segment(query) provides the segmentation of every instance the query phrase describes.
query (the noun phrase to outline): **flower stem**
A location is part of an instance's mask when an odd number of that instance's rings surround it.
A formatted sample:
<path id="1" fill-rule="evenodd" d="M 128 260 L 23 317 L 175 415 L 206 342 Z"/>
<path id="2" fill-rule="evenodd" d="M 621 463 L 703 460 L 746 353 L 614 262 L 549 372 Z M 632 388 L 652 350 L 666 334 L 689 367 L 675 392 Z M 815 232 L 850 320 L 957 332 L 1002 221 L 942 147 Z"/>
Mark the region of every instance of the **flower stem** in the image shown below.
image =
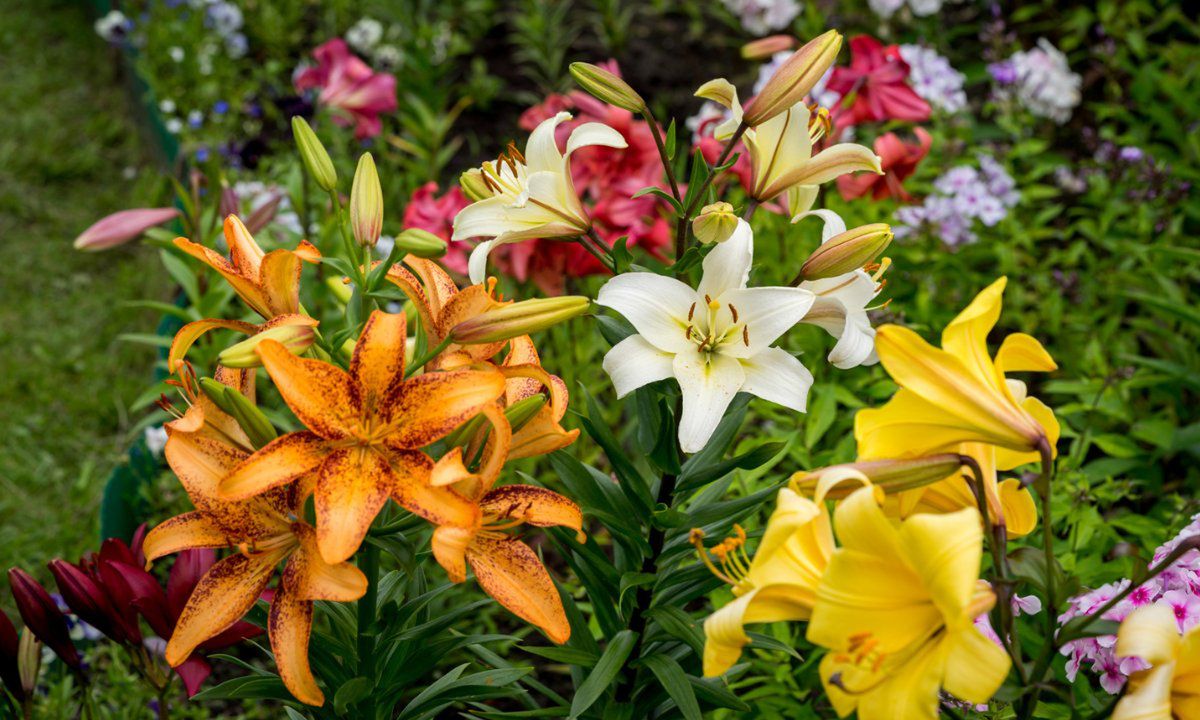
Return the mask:
<path id="1" fill-rule="evenodd" d="M 579 236 L 578 240 L 579 244 L 603 265 L 611 274 L 616 274 L 616 262 L 607 246 L 601 241 L 595 233 L 595 229 L 589 228 L 588 233 Z"/>
<path id="2" fill-rule="evenodd" d="M 375 626 L 379 567 L 379 549 L 370 541 L 363 543 L 359 566 L 369 582 L 366 591 L 357 604 L 358 632 L 357 644 L 358 658 L 358 676 L 366 678 L 373 686 L 376 675 L 375 640 Z M 361 717 L 372 720 L 376 717 L 376 707 L 374 693 L 369 693 L 364 700 Z"/>
<path id="3" fill-rule="evenodd" d="M 717 173 L 716 171 L 709 173 L 699 188 L 695 191 L 683 212 L 677 219 L 675 243 L 675 259 L 677 263 L 686 249 L 687 227 L 689 220 L 710 187 Z M 717 168 L 725 164 L 736 145 L 749 127 L 743 122 L 737 128 L 725 146 L 721 154 L 713 167 Z M 703 157 L 696 161 L 703 162 Z"/>
<path id="4" fill-rule="evenodd" d="M 650 127 L 671 189 L 672 195 L 677 201 L 681 199 L 679 188 L 674 172 L 671 160 L 668 156 L 662 136 L 660 127 L 651 109 L 647 106 L 644 111 L 645 117 Z"/>
<path id="5" fill-rule="evenodd" d="M 1034 484 L 1039 497 L 1043 528 L 1043 552 L 1045 568 L 1046 622 L 1046 638 L 1029 678 L 1032 685 L 1032 692 L 1023 698 L 1019 718 L 1030 718 L 1037 705 L 1042 683 L 1053 659 L 1058 643 L 1056 637 L 1057 610 L 1056 563 L 1053 551 L 1053 532 L 1051 510 L 1051 482 L 1054 471 L 1054 464 L 1051 447 L 1044 437 L 1038 447 L 1042 462 L 1042 472 Z"/>
<path id="6" fill-rule="evenodd" d="M 452 337 L 448 334 L 445 338 L 434 347 L 428 350 L 421 356 L 415 358 L 408 366 L 405 371 L 405 378 L 411 377 L 417 370 L 421 368 L 448 347 L 452 342 Z"/>

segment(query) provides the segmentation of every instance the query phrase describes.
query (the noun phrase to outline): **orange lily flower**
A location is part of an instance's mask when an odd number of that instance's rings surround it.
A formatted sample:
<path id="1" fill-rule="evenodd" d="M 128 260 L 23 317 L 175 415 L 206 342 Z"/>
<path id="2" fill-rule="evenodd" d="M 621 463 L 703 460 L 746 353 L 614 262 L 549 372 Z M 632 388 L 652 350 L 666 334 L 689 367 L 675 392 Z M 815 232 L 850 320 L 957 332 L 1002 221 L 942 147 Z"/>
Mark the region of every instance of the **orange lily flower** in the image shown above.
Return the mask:
<path id="1" fill-rule="evenodd" d="M 492 368 L 431 372 L 405 380 L 406 321 L 404 315 L 373 311 L 355 348 L 348 372 L 324 362 L 296 357 L 275 341 L 265 340 L 257 349 L 265 368 L 287 404 L 308 430 L 282 435 L 240 463 L 220 482 L 219 495 L 232 501 L 259 495 L 311 473 L 316 475 L 315 500 L 318 545 L 325 562 L 338 563 L 354 555 L 374 518 L 390 496 L 408 510 L 436 524 L 472 525 L 478 512 L 476 505 L 452 489 L 431 484 L 434 462 L 419 449 L 441 438 L 462 423 L 492 408 L 505 389 L 505 376 Z"/>
<path id="2" fill-rule="evenodd" d="M 368 580 L 352 563 L 326 563 L 318 552 L 314 529 L 301 519 L 306 492 L 301 482 L 242 501 L 225 501 L 218 497 L 217 486 L 223 477 L 254 451 L 251 443 L 236 421 L 199 394 L 183 417 L 167 424 L 166 457 L 197 509 L 162 522 L 147 535 L 143 547 L 148 562 L 189 548 L 230 548 L 238 551 L 215 563 L 198 584 L 186 604 L 166 648 L 166 658 L 173 667 L 182 664 L 198 645 L 226 630 L 244 616 L 261 596 L 280 562 L 288 560 L 270 606 L 268 632 L 281 679 L 296 698 L 310 705 L 323 705 L 324 697 L 311 671 L 307 655 L 314 600 L 353 601 L 364 595 Z M 234 372 L 219 368 L 217 379 L 251 397 L 253 393 L 253 372 Z"/>
<path id="3" fill-rule="evenodd" d="M 536 486 L 516 484 L 487 489 L 487 485 L 476 484 L 474 496 L 478 511 L 475 521 L 468 526 L 440 525 L 432 535 L 431 546 L 435 558 L 446 571 L 452 583 L 460 583 L 466 579 L 466 564 L 470 564 L 481 587 L 504 607 L 542 630 L 552 642 L 563 644 L 569 639 L 571 630 L 556 587 L 537 554 L 527 545 L 505 531 L 526 524 L 540 527 L 559 526 L 569 527 L 582 534 L 582 514 L 577 504 L 559 494 Z"/>
<path id="4" fill-rule="evenodd" d="M 235 320 L 205 319 L 188 323 L 176 334 L 168 355 L 168 371 L 176 371 L 187 351 L 198 338 L 211 330 L 219 328 L 232 330 L 250 335 L 282 325 L 317 325 L 317 321 L 300 312 L 299 287 L 302 261 L 317 263 L 322 256 L 315 246 L 303 239 L 294 250 L 279 249 L 265 254 L 237 215 L 228 215 L 222 228 L 231 253 L 229 259 L 206 247 L 181 237 L 174 240 L 178 248 L 214 269 L 230 284 L 241 299 L 267 322 L 261 325 Z"/>
<path id="5" fill-rule="evenodd" d="M 567 410 L 568 391 L 561 379 L 544 371 L 532 339 L 527 335 L 496 343 L 469 345 L 449 344 L 428 366 L 445 368 L 480 362 L 491 362 L 508 378 L 502 404 L 506 407 L 546 391 L 550 400 L 536 415 L 514 432 L 508 458 L 515 459 L 545 454 L 570 445 L 580 433 L 578 429 L 568 431 L 560 424 Z M 494 298 L 494 280 L 459 290 L 452 278 L 436 263 L 409 255 L 403 261 L 414 269 L 415 273 L 398 264 L 389 269 L 387 278 L 409 297 L 420 315 L 428 346 L 437 347 L 457 324 L 487 311 L 511 303 Z M 499 364 L 492 361 L 507 343 L 510 350 Z"/>

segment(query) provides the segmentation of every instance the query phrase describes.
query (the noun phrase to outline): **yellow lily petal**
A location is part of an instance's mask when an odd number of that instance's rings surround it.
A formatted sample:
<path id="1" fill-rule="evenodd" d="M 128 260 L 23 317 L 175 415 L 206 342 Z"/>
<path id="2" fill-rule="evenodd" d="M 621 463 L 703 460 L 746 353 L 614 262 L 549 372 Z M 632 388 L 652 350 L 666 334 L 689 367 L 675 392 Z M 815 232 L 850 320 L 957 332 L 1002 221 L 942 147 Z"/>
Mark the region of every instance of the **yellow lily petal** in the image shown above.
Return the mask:
<path id="1" fill-rule="evenodd" d="M 722 674 L 735 664 L 740 657 L 742 649 L 751 640 L 744 630 L 745 625 L 783 621 L 808 620 L 811 606 L 797 597 L 794 586 L 781 584 L 766 586 L 752 590 L 722 607 L 707 618 L 704 624 L 705 640 L 703 663 L 703 674 L 707 677 L 714 677 Z"/>
<path id="2" fill-rule="evenodd" d="M 1027 371 L 1038 372 L 1049 372 L 1058 369 L 1057 364 L 1037 339 L 1023 333 L 1014 333 L 1006 336 L 996 354 L 995 365 L 998 371 L 1002 373 Z"/>
<path id="3" fill-rule="evenodd" d="M 1118 657 L 1138 656 L 1153 666 L 1174 659 L 1181 641 L 1176 619 L 1169 605 L 1163 604 L 1154 604 L 1138 608 L 1128 615 L 1123 621 L 1119 629 L 1115 652 Z"/>
<path id="4" fill-rule="evenodd" d="M 948 514 L 922 514 L 911 517 L 900 526 L 898 537 L 908 561 L 919 576 L 933 603 L 948 617 L 961 616 L 970 602 L 974 592 L 982 555 L 982 532 L 979 512 L 970 508 Z"/>
<path id="5" fill-rule="evenodd" d="M 990 385 L 998 390 L 1003 390 L 1004 379 L 994 365 L 987 347 L 987 337 L 1000 316 L 1003 293 L 1008 279 L 1002 276 L 978 294 L 972 301 L 942 332 L 942 346 L 945 351 L 958 358 L 971 373 L 982 383 Z"/>
<path id="6" fill-rule="evenodd" d="M 177 372 L 182 365 L 187 352 L 190 348 L 201 336 L 215 329 L 228 329 L 248 335 L 254 335 L 259 329 L 256 325 L 244 321 L 215 319 L 203 319 L 185 324 L 173 337 L 167 358 L 168 372 L 173 373 Z"/>
<path id="7" fill-rule="evenodd" d="M 1020 481 L 1014 478 L 1009 478 L 999 484 L 999 494 L 1004 514 L 1008 537 L 1022 537 L 1033 531 L 1037 525 L 1038 515 L 1036 504 L 1029 490 L 1021 485 Z"/>
<path id="8" fill-rule="evenodd" d="M 939 682 L 947 663 L 945 649 L 941 643 L 929 645 L 922 651 L 902 664 L 876 688 L 862 695 L 858 703 L 858 719 L 863 720 L 936 720 L 939 715 Z M 854 687 L 853 681 L 847 679 L 848 687 Z"/>
<path id="9" fill-rule="evenodd" d="M 182 611 L 166 649 L 166 660 L 174 667 L 183 662 L 200 643 L 224 631 L 244 616 L 254 604 L 265 588 L 277 564 L 287 552 L 287 548 L 277 548 L 270 552 L 258 553 L 251 556 L 239 553 L 220 560 L 199 581 Z"/>
<path id="10" fill-rule="evenodd" d="M 946 640 L 947 658 L 942 686 L 948 692 L 960 699 L 973 704 L 987 703 L 1001 685 L 1010 670 L 1011 660 L 1005 650 L 970 624 L 955 632 L 951 632 Z"/>
<path id="11" fill-rule="evenodd" d="M 391 494 L 395 481 L 388 461 L 376 452 L 361 448 L 349 448 L 333 451 L 321 465 L 314 495 L 317 526 L 317 540 L 323 560 L 331 564 L 339 563 L 349 558 L 358 550 L 372 522 Z"/>
<path id="12" fill-rule="evenodd" d="M 1117 704 L 1112 713 L 1112 720 L 1192 720 L 1195 716 L 1178 713 L 1173 701 L 1172 690 L 1174 663 L 1166 663 L 1138 673 L 1131 677 L 1125 694 Z"/>
<path id="13" fill-rule="evenodd" d="M 504 607 L 542 630 L 553 643 L 564 644 L 570 637 L 571 629 L 562 606 L 560 596 L 549 575 L 536 554 L 526 544 L 514 539 L 501 540 L 478 535 L 467 549 L 467 557 L 481 587 Z"/>

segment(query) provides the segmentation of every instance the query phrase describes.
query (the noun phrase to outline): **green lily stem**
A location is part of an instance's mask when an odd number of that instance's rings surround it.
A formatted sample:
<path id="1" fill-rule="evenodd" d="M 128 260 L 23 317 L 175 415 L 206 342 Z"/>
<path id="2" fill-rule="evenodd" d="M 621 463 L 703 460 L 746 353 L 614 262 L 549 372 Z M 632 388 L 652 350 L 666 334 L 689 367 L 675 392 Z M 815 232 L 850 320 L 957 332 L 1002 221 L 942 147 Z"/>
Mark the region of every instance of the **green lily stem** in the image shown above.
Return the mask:
<path id="1" fill-rule="evenodd" d="M 749 222 L 756 212 L 760 204 L 758 200 L 751 198 L 748 202 L 743 213 L 742 219 Z"/>
<path id="2" fill-rule="evenodd" d="M 997 601 L 993 611 L 996 629 L 1002 644 L 1012 660 L 1020 681 L 1024 684 L 1026 677 L 1019 646 L 1013 629 L 1012 592 L 1012 584 L 1008 577 L 1008 567 L 1006 555 L 1007 536 L 1005 523 L 1001 516 L 994 524 L 989 517 L 989 510 L 983 478 L 982 470 L 976 460 L 970 456 L 960 455 L 960 462 L 970 470 L 974 481 L 970 483 L 985 528 L 991 528 L 993 534 L 988 542 L 997 580 L 993 585 L 997 596 Z"/>
<path id="3" fill-rule="evenodd" d="M 379 550 L 372 542 L 365 542 L 362 547 L 359 565 L 368 582 L 366 591 L 357 604 L 358 632 L 357 644 L 358 658 L 358 675 L 365 678 L 374 685 L 376 676 L 375 637 L 375 629 L 379 567 Z M 374 693 L 370 693 L 363 701 L 363 711 L 361 717 L 371 720 L 376 718 L 376 704 Z"/>
<path id="4" fill-rule="evenodd" d="M 416 371 L 422 367 L 448 347 L 452 342 L 452 337 L 448 334 L 438 345 L 433 348 L 426 351 L 422 356 L 414 358 L 412 362 L 407 365 L 405 372 L 405 378 L 411 377 Z"/>
<path id="5" fill-rule="evenodd" d="M 75 673 L 79 683 L 81 699 L 81 708 L 83 717 L 89 720 L 94 720 L 95 716 L 95 710 L 91 693 L 90 684 L 86 675 L 81 669 Z"/>
<path id="6" fill-rule="evenodd" d="M 1053 552 L 1053 526 L 1051 508 L 1051 482 L 1054 472 L 1052 449 L 1044 437 L 1039 443 L 1038 448 L 1041 459 L 1042 473 L 1034 483 L 1039 499 L 1043 529 L 1043 552 L 1045 568 L 1046 602 L 1044 610 L 1046 621 L 1046 639 L 1028 679 L 1032 684 L 1032 692 L 1023 699 L 1018 717 L 1028 719 L 1035 710 L 1042 690 L 1041 685 L 1048 672 L 1058 645 L 1056 637 L 1058 611 L 1057 584 L 1055 574 L 1056 561 Z"/>
<path id="7" fill-rule="evenodd" d="M 664 142 L 662 138 L 661 129 L 651 109 L 647 105 L 642 113 L 650 126 L 671 190 L 672 195 L 677 201 L 681 199 L 679 187 L 674 172 L 671 160 L 668 156 Z"/>
<path id="8" fill-rule="evenodd" d="M 580 244 L 613 274 L 617 274 L 617 265 L 609 247 L 598 235 L 594 228 L 589 227 L 587 234 L 580 236 Z"/>
<path id="9" fill-rule="evenodd" d="M 158 720 L 170 720 L 170 706 L 168 697 L 170 686 L 169 680 L 157 691 L 158 711 Z"/>
<path id="10" fill-rule="evenodd" d="M 370 247 L 360 248 L 351 235 L 347 227 L 346 213 L 336 189 L 329 192 L 330 196 L 334 205 L 338 228 L 343 242 L 343 249 L 354 274 L 352 279 L 358 289 L 359 314 L 361 322 L 365 322 L 370 312 L 373 301 L 367 295 L 367 276 L 372 260 Z"/>
<path id="11" fill-rule="evenodd" d="M 675 260 L 677 263 L 686 250 L 687 238 L 687 226 L 694 212 L 710 187 L 717 173 L 715 171 L 708 174 L 698 190 L 693 194 L 683 213 L 677 218 L 675 244 Z M 743 121 L 728 141 L 713 168 L 724 165 L 743 135 L 749 128 Z M 702 157 L 694 162 L 703 162 Z"/>

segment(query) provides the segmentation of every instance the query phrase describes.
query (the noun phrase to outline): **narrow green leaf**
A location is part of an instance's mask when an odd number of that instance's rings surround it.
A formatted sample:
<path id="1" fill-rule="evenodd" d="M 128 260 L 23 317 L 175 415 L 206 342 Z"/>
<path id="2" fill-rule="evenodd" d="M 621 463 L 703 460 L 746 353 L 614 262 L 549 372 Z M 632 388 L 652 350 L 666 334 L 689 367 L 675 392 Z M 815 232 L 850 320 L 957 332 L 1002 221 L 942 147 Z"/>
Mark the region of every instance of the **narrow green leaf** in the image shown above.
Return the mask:
<path id="1" fill-rule="evenodd" d="M 593 670 L 578 688 L 572 701 L 569 718 L 577 718 L 597 701 L 617 677 L 635 646 L 638 635 L 627 628 L 616 634 L 611 640 Z"/>
<path id="2" fill-rule="evenodd" d="M 652 672 L 674 702 L 685 720 L 701 720 L 700 708 L 694 692 L 686 674 L 681 666 L 669 656 L 664 654 L 657 654 L 642 658 L 640 662 Z"/>

